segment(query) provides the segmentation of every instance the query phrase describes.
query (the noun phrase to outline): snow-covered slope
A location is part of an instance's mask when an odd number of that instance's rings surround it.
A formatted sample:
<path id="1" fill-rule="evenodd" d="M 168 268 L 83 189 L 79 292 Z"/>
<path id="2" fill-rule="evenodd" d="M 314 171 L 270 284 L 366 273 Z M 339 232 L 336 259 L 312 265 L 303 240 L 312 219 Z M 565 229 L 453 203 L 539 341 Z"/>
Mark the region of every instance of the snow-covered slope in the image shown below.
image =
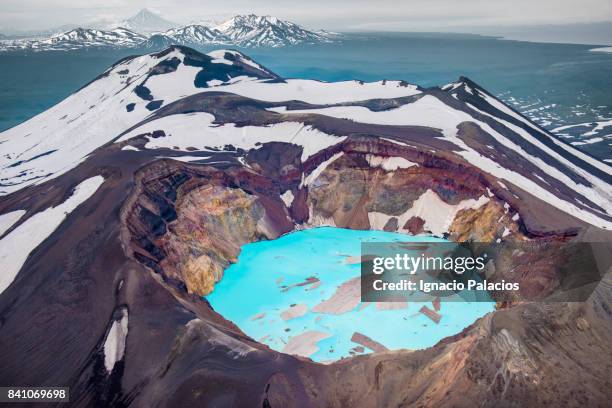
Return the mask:
<path id="1" fill-rule="evenodd" d="M 236 51 L 217 50 L 205 55 L 183 47 L 173 47 L 165 51 L 124 60 L 109 69 L 97 79 L 50 109 L 23 123 L 0 134 L 0 196 L 58 176 L 75 167 L 97 148 L 112 140 L 127 129 L 143 120 L 154 111 L 184 97 L 206 91 L 225 91 L 266 100 L 272 99 L 285 100 L 298 99 L 314 103 L 332 103 L 373 98 L 387 98 L 411 95 L 419 92 L 415 86 L 406 86 L 396 82 L 361 83 L 352 81 L 328 84 L 316 81 L 301 80 L 279 81 L 277 76 L 248 57 Z"/>
<path id="2" fill-rule="evenodd" d="M 171 47 L 165 51 L 124 60 L 112 67 L 97 79 L 53 108 L 18 126 L 0 134 L 0 194 L 5 194 L 58 177 L 83 162 L 98 148 L 112 141 L 126 143 L 137 137 L 146 141 L 138 148 L 167 151 L 194 156 L 194 151 L 209 155 L 227 148 L 250 151 L 267 142 L 282 142 L 302 146 L 302 161 L 355 135 L 377 137 L 378 132 L 391 132 L 409 138 L 413 134 L 435 154 L 441 149 L 460 163 L 474 167 L 493 178 L 510 193 L 523 191 L 585 222 L 608 229 L 612 229 L 612 168 L 560 141 L 502 103 L 477 85 L 465 78 L 441 88 L 424 89 L 398 81 L 361 82 L 349 81 L 330 83 L 308 80 L 284 80 L 238 51 L 217 50 L 205 55 L 185 47 Z M 410 147 L 410 143 L 387 139 L 398 145 Z"/>
<path id="3" fill-rule="evenodd" d="M 80 183 L 69 198 L 58 206 L 49 208 L 34 215 L 0 240 L 0 262 L 3 266 L 0 276 L 0 294 L 12 283 L 28 255 L 56 229 L 69 214 L 81 204 L 92 196 L 105 180 L 103 176 L 95 176 Z"/>
<path id="4" fill-rule="evenodd" d="M 233 61 L 225 60 L 217 64 L 220 59 L 198 54 L 179 48 L 173 48 L 165 52 L 127 59 L 112 67 L 90 84 L 43 113 L 22 124 L 0 134 L 0 194 L 6 194 L 31 184 L 52 178 L 74 167 L 95 149 L 111 140 L 126 129 L 142 120 L 151 113 L 151 100 L 163 101 L 160 106 L 190 94 L 202 91 L 206 83 L 196 85 L 195 80 L 200 72 L 206 72 L 206 78 L 217 83 L 234 80 L 255 80 L 274 77 L 269 72 L 252 67 L 250 60 L 244 64 L 239 54 Z"/>
<path id="5" fill-rule="evenodd" d="M 359 123 L 407 126 L 421 126 L 441 129 L 444 138 L 456 145 L 458 153 L 469 162 L 481 168 L 498 179 L 507 181 L 535 195 L 544 201 L 557 203 L 558 207 L 569 213 L 577 214 L 587 222 L 598 223 L 598 217 L 570 203 L 558 201 L 549 185 L 539 183 L 526 174 L 501 165 L 500 161 L 486 155 L 472 147 L 461 138 L 458 131 L 462 124 L 472 122 L 489 135 L 496 142 L 524 158 L 534 166 L 563 184 L 570 190 L 578 193 L 587 198 L 594 204 L 593 209 L 598 208 L 612 210 L 609 205 L 612 201 L 612 185 L 583 169 L 569 158 L 550 148 L 523 129 L 506 121 L 501 118 L 490 116 L 473 105 L 467 104 L 473 110 L 472 114 L 448 105 L 434 95 L 425 95 L 414 102 L 400 106 L 396 109 L 381 111 L 374 111 L 362 106 L 343 106 L 305 110 L 287 111 L 283 109 L 275 109 L 276 111 L 295 114 L 302 113 L 314 113 L 334 117 L 348 119 Z M 490 124 L 477 116 L 484 114 L 514 133 L 521 140 L 515 140 L 505 135 Z M 594 159 L 590 159 L 593 165 L 612 175 L 609 166 Z M 568 175 L 567 171 L 573 172 L 587 181 L 577 180 Z M 549 162 L 544 155 L 558 161 L 559 166 Z M 579 157 L 580 153 L 567 145 L 568 152 L 571 148 L 573 154 Z M 492 143 L 491 150 L 495 150 Z"/>
<path id="6" fill-rule="evenodd" d="M 65 51 L 86 48 L 133 48 L 147 39 L 142 35 L 124 28 L 117 28 L 110 30 L 87 29 L 83 28 L 77 28 L 66 32 L 52 36 L 46 39 L 36 40 L 27 40 L 29 39 L 10 41 L 5 41 L 0 48 L 4 50 L 17 50 L 21 49 L 25 50 L 42 51 Z"/>

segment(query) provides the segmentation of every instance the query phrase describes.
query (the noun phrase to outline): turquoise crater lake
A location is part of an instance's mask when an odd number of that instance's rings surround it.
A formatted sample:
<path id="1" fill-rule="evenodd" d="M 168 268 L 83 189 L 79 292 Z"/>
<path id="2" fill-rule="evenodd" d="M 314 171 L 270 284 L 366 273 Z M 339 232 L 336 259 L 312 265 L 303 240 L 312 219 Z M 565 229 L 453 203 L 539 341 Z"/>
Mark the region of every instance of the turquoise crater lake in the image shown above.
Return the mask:
<path id="1" fill-rule="evenodd" d="M 365 231 L 326 227 L 322 227 L 290 233 L 275 240 L 252 243 L 243 246 L 237 262 L 226 270 L 224 276 L 207 299 L 215 310 L 242 329 L 246 334 L 276 350 L 309 357 L 320 362 L 335 360 L 353 355 L 372 352 L 371 348 L 354 341 L 367 338 L 389 349 L 420 349 L 430 347 L 447 336 L 455 334 L 494 309 L 493 302 L 442 302 L 439 313 L 442 319 L 437 323 L 419 311 L 424 304 L 432 307 L 431 303 L 410 302 L 392 307 L 384 303 L 369 304 L 355 301 L 355 308 L 331 311 L 320 305 L 339 292 L 339 287 L 344 286 L 346 297 L 359 296 L 359 285 L 352 285 L 360 277 L 360 263 L 351 261 L 360 257 L 361 242 L 422 242 L 445 241 L 439 238 L 407 235 L 378 231 Z"/>

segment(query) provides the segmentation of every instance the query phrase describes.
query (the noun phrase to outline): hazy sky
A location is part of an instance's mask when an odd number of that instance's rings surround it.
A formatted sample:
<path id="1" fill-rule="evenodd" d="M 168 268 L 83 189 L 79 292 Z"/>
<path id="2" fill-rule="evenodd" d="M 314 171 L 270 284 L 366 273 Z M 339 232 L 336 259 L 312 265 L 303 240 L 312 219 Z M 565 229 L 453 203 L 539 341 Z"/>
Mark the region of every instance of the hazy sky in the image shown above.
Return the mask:
<path id="1" fill-rule="evenodd" d="M 453 30 L 465 31 L 471 28 L 519 25 L 579 23 L 612 21 L 612 0 L 378 0 L 267 0 L 263 1 L 243 0 L 76 0 L 0 0 L 0 30 L 13 29 L 31 30 L 56 27 L 66 24 L 77 24 L 106 19 L 113 20 L 125 18 L 145 7 L 160 13 L 165 18 L 180 23 L 186 23 L 201 19 L 219 19 L 240 13 L 267 14 L 294 21 L 312 28 L 322 28 L 336 30 L 448 31 Z"/>

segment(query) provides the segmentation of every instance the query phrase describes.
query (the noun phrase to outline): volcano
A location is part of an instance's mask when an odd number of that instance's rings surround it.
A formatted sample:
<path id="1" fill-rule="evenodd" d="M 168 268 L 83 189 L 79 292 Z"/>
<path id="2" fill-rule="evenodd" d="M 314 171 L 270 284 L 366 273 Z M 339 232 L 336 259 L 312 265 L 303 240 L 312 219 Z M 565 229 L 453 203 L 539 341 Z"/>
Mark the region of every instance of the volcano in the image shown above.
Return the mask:
<path id="1" fill-rule="evenodd" d="M 324 364 L 273 350 L 251 338 L 211 308 L 206 299 L 245 243 L 278 237 L 294 230 L 324 225 L 441 236 L 453 241 L 585 241 L 612 242 L 612 167 L 556 139 L 466 77 L 441 87 L 425 88 L 399 80 L 326 82 L 283 78 L 239 51 L 219 50 L 204 54 L 177 45 L 160 52 L 123 59 L 59 104 L 0 135 L 0 365 L 0 383 L 69 387 L 73 406 L 454 406 L 563 405 L 571 401 L 589 406 L 605 405 L 610 399 L 609 373 L 612 366 L 612 276 L 609 272 L 585 302 L 529 303 L 499 298 L 499 307 L 460 333 L 424 350 L 383 351 Z M 523 290 L 542 297 L 557 293 L 566 278 L 539 264 L 520 277 Z M 488 279 L 499 282 L 509 272 L 497 269 Z"/>

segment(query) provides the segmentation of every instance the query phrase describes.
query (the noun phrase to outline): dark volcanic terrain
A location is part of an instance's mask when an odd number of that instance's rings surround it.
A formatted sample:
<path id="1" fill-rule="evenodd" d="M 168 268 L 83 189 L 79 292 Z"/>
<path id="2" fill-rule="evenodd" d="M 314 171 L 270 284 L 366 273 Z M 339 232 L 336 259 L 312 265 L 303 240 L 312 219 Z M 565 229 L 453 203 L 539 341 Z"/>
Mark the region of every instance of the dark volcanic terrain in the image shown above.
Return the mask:
<path id="1" fill-rule="evenodd" d="M 330 407 L 417 406 L 484 407 L 607 406 L 612 398 L 612 273 L 605 269 L 601 281 L 585 302 L 533 302 L 497 296 L 499 308 L 459 333 L 426 350 L 382 352 L 345 359 L 326 365 L 271 350 L 252 339 L 212 309 L 205 299 L 246 242 L 274 238 L 296 229 L 328 225 L 356 229 L 378 229 L 413 234 L 430 233 L 457 241 L 504 242 L 601 242 L 609 246 L 601 258 L 609 268 L 612 242 L 612 168 L 564 144 L 511 110 L 466 77 L 441 88 L 424 89 L 400 81 L 326 83 L 283 79 L 236 51 L 216 51 L 206 56 L 184 47 L 172 47 L 161 53 L 124 59 L 63 102 L 27 122 L 0 134 L 0 259 L 3 269 L 0 285 L 0 385 L 70 386 L 71 406 L 189 407 L 193 406 Z M 549 262 L 535 262 L 519 276 L 525 297 L 544 298 L 560 292 L 570 277 L 559 274 L 553 253 Z M 518 278 L 510 268 L 497 268 L 488 279 Z"/>

